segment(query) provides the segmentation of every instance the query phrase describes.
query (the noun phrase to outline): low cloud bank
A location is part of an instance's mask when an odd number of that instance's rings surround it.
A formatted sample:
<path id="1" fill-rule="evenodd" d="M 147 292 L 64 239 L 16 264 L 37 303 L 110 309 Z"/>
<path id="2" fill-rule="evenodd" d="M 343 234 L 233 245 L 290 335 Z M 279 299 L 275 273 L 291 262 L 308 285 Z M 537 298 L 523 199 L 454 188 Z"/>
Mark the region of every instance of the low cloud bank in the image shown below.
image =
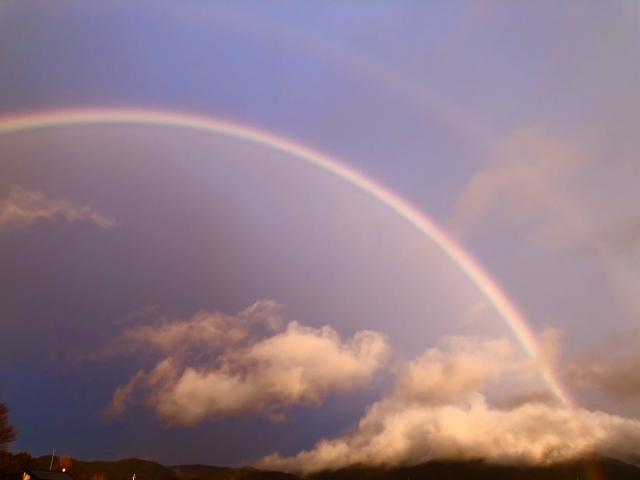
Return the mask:
<path id="1" fill-rule="evenodd" d="M 546 464 L 574 459 L 593 449 L 604 455 L 616 458 L 633 458 L 640 445 L 640 422 L 605 413 L 580 410 L 574 412 L 540 403 L 525 404 L 511 410 L 500 410 L 489 406 L 482 395 L 477 395 L 453 405 L 433 406 L 414 404 L 398 404 L 395 399 L 386 399 L 371 406 L 359 424 L 355 434 L 332 440 L 320 440 L 311 451 L 304 451 L 291 458 L 283 458 L 276 453 L 261 460 L 258 465 L 263 468 L 295 472 L 310 473 L 327 469 L 337 469 L 356 463 L 377 466 L 414 465 L 435 459 L 474 459 L 479 458 L 498 463 Z"/>
<path id="2" fill-rule="evenodd" d="M 546 464 L 571 460 L 591 451 L 619 459 L 632 458 L 640 449 L 640 421 L 582 409 L 570 411 L 540 393 L 540 382 L 535 377 L 534 362 L 519 356 L 508 340 L 484 342 L 464 337 L 453 337 L 399 369 L 396 387 L 391 395 L 371 405 L 353 433 L 339 438 L 321 440 L 311 449 L 286 459 L 275 453 L 258 461 L 258 467 L 303 473 L 342 468 L 355 463 L 377 466 L 414 465 L 434 459 L 472 459 L 481 458 L 498 463 Z M 500 408 L 488 400 L 483 391 L 499 383 L 509 383 L 517 393 Z"/>
<path id="3" fill-rule="evenodd" d="M 115 220 L 106 217 L 92 209 L 89 204 L 78 208 L 65 200 L 48 198 L 44 193 L 34 190 L 30 190 L 15 185 L 10 187 L 8 197 L 0 201 L 0 227 L 11 225 L 22 227 L 28 226 L 40 219 L 46 219 L 60 216 L 70 222 L 84 220 L 91 221 L 104 228 L 116 226 Z"/>
<path id="4" fill-rule="evenodd" d="M 284 327 L 279 305 L 271 301 L 261 301 L 236 315 L 200 312 L 187 321 L 166 321 L 158 327 L 146 326 L 126 331 L 111 347 L 117 351 L 145 347 L 162 354 L 162 358 L 150 372 L 139 371 L 126 385 L 117 388 L 110 408 L 113 413 L 122 412 L 129 403 L 141 403 L 155 409 L 158 415 L 169 423 L 192 426 L 211 416 L 226 416 L 246 412 L 262 413 L 274 420 L 283 419 L 283 410 L 292 405 L 319 403 L 329 392 L 345 390 L 368 383 L 376 371 L 384 364 L 388 348 L 385 338 L 378 332 L 361 331 L 343 342 L 336 331 L 327 326 L 317 329 L 290 322 Z"/>

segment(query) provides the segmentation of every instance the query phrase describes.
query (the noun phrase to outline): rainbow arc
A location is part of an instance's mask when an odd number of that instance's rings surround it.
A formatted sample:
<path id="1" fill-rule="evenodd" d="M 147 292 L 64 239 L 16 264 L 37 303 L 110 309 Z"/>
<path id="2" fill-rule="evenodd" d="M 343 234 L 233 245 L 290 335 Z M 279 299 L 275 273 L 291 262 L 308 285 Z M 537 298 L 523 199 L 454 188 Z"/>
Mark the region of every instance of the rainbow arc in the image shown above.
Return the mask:
<path id="1" fill-rule="evenodd" d="M 500 315 L 529 356 L 537 362 L 540 373 L 550 390 L 566 408 L 573 408 L 569 396 L 548 366 L 538 360 L 538 350 L 536 338 L 524 317 L 510 300 L 504 291 L 471 255 L 444 232 L 436 223 L 414 206 L 380 183 L 340 161 L 318 151 L 272 133 L 231 122 L 203 116 L 157 110 L 115 109 L 100 108 L 59 110 L 10 115 L 0 118 L 0 134 L 54 127 L 99 124 L 137 124 L 163 126 L 197 130 L 235 138 L 279 151 L 331 173 L 369 194 L 402 217 L 441 248 L 446 255 L 456 264 L 477 287 Z"/>

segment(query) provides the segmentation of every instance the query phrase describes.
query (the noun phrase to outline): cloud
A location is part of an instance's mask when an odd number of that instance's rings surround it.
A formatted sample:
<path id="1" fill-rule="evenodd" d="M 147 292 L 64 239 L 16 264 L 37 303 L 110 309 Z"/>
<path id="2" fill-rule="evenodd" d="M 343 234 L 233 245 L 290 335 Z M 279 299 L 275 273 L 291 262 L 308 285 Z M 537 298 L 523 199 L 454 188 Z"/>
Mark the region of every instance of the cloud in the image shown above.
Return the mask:
<path id="1" fill-rule="evenodd" d="M 632 216 L 614 222 L 610 225 L 597 231 L 584 241 L 576 250 L 581 253 L 597 258 L 603 264 L 606 277 L 611 283 L 617 295 L 623 293 L 636 313 L 640 305 L 640 217 Z"/>
<path id="2" fill-rule="evenodd" d="M 640 401 L 640 353 L 637 348 L 639 339 L 638 332 L 614 337 L 597 347 L 582 352 L 577 361 L 570 364 L 563 370 L 563 377 L 568 384 L 577 389 L 596 390 L 605 396 L 620 402 L 635 402 Z"/>
<path id="3" fill-rule="evenodd" d="M 85 220 L 91 221 L 104 228 L 116 226 L 115 220 L 106 217 L 92 209 L 90 205 L 79 207 L 74 206 L 65 200 L 48 198 L 44 193 L 34 190 L 29 190 L 16 185 L 9 187 L 9 195 L 0 202 L 0 227 L 11 225 L 22 227 L 30 225 L 40 219 L 47 219 L 57 217 L 63 217 L 70 222 Z"/>
<path id="4" fill-rule="evenodd" d="M 344 342 L 335 331 L 327 326 L 317 329 L 304 326 L 295 321 L 283 326 L 280 306 L 273 301 L 260 301 L 236 315 L 200 312 L 188 320 L 171 322 L 166 320 L 158 327 L 145 326 L 125 331 L 110 348 L 118 350 L 146 347 L 161 354 L 162 358 L 149 373 L 140 371 L 115 392 L 111 406 L 112 413 L 122 412 L 129 403 L 141 403 L 155 409 L 158 416 L 171 424 L 192 426 L 210 417 L 234 415 L 245 411 L 265 414 L 274 420 L 283 419 L 283 410 L 292 405 L 319 403 L 330 391 L 342 391 L 367 384 L 385 361 L 388 348 L 383 334 L 362 330 Z"/>
<path id="5" fill-rule="evenodd" d="M 584 255 L 597 261 L 617 298 L 630 306 L 633 314 L 637 314 L 640 304 L 640 221 L 636 214 L 638 200 L 629 201 L 619 178 L 614 182 L 607 178 L 611 171 L 609 158 L 606 163 L 599 158 L 603 155 L 577 147 L 573 141 L 553 137 L 541 126 L 516 129 L 497 144 L 487 165 L 469 180 L 454 205 L 447 227 L 454 235 L 463 238 L 480 228 L 510 227 L 511 237 L 522 233 L 526 245 L 543 245 L 553 251 Z M 588 145 L 583 139 L 581 144 Z"/>
<path id="6" fill-rule="evenodd" d="M 434 459 L 483 459 L 498 463 L 547 464 L 574 459 L 591 451 L 619 459 L 633 458 L 640 447 L 640 421 L 583 409 L 570 410 L 549 400 L 548 396 L 540 394 L 540 383 L 531 377 L 533 362 L 518 355 L 506 339 L 482 342 L 472 338 L 452 337 L 400 369 L 394 393 L 370 406 L 353 433 L 334 439 L 322 439 L 311 449 L 286 459 L 275 453 L 260 460 L 257 465 L 263 468 L 303 473 L 342 468 L 357 463 L 373 466 L 415 465 Z M 521 394 L 509 397 L 510 402 L 491 402 L 483 391 L 506 378 L 519 387 Z"/>
<path id="7" fill-rule="evenodd" d="M 517 348 L 507 338 L 485 339 L 475 336 L 444 336 L 434 348 L 427 349 L 422 355 L 395 368 L 396 380 L 392 398 L 402 404 L 418 404 L 436 406 L 453 404 L 477 393 L 487 393 L 496 398 L 530 395 L 547 389 L 539 372 L 539 359 L 534 360 L 524 355 L 521 348 Z M 546 330 L 541 337 L 550 336 Z"/>
<path id="8" fill-rule="evenodd" d="M 551 137 L 543 127 L 537 126 L 515 130 L 495 147 L 490 164 L 470 179 L 454 206 L 449 223 L 450 230 L 459 236 L 466 236 L 478 222 L 492 211 L 496 211 L 500 220 L 522 225 L 535 224 L 538 238 L 563 245 L 573 244 L 583 238 L 588 227 L 575 199 L 562 191 L 558 182 L 579 169 L 583 162 L 584 154 L 572 144 Z"/>
<path id="9" fill-rule="evenodd" d="M 504 362 L 513 358 L 513 352 L 510 344 L 504 339 L 479 343 L 475 339 L 467 337 L 450 337 L 441 342 L 440 347 L 426 350 L 423 355 L 400 368 L 395 390 L 395 397 L 407 402 L 415 402 L 435 405 L 448 404 L 479 389 L 490 377 L 495 379 L 504 367 Z"/>
<path id="10" fill-rule="evenodd" d="M 292 458 L 282 458 L 277 453 L 265 458 L 258 465 L 264 468 L 307 473 L 329 469 L 335 469 L 358 463 L 375 466 L 415 465 L 434 459 L 483 459 L 498 463 L 547 464 L 575 459 L 594 449 L 600 453 L 615 458 L 632 458 L 640 446 L 640 422 L 608 414 L 583 410 L 571 411 L 541 403 L 528 403 L 508 411 L 490 407 L 483 396 L 478 395 L 456 405 L 430 406 L 416 404 L 400 406 L 391 398 L 371 406 L 354 434 L 333 440 L 320 440 L 311 451 L 304 451 Z"/>

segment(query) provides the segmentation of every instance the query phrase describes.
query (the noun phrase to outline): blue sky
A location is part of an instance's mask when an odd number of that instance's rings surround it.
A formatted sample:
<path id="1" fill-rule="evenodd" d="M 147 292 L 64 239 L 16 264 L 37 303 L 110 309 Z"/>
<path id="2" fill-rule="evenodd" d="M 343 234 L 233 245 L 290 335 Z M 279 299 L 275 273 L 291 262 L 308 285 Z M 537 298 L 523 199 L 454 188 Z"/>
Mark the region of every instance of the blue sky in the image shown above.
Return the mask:
<path id="1" fill-rule="evenodd" d="M 53 448 L 83 459 L 141 456 L 167 463 L 249 464 L 277 451 L 285 458 L 311 448 L 310 457 L 263 460 L 268 467 L 304 470 L 315 461 L 335 467 L 314 444 L 323 437 L 337 442 L 359 435 L 356 424 L 373 404 L 383 419 L 420 397 L 433 414 L 438 399 L 407 393 L 407 373 L 465 353 L 488 365 L 482 381 L 450 402 L 469 402 L 473 392 L 485 395 L 491 415 L 519 395 L 541 395 L 540 381 L 505 367 L 523 362 L 517 342 L 477 291 L 439 249 L 390 211 L 338 179 L 261 147 L 218 137 L 157 127 L 81 127 L 0 135 L 0 200 L 0 254 L 3 260 L 2 352 L 0 356 L 0 400 L 8 403 L 21 434 L 12 448 L 41 455 Z M 637 139 L 640 14 L 633 3 L 572 2 L 499 4 L 479 2 L 273 2 L 122 2 L 5 2 L 0 8 L 0 115 L 64 108 L 121 107 L 163 109 L 216 117 L 275 133 L 328 154 L 378 180 L 435 220 L 486 267 L 554 352 L 552 365 L 584 410 L 623 415 L 635 429 L 640 414 L 633 338 L 637 338 L 640 288 Z M 284 420 L 270 418 L 258 392 L 246 410 L 227 412 L 205 404 L 206 414 L 194 424 L 169 409 L 148 379 L 163 358 L 181 371 L 216 372 L 221 360 L 242 363 L 270 339 L 215 355 L 209 351 L 175 356 L 155 345 L 127 344 L 140 328 L 196 321 L 197 311 L 235 315 L 262 299 L 285 305 L 273 316 L 313 328 L 330 327 L 345 342 L 363 329 L 379 332 L 388 357 L 367 357 L 353 375 L 325 380 L 327 386 L 289 404 L 281 396 L 266 402 L 285 402 Z M 131 405 L 115 417 L 105 414 L 118 388 L 131 384 Z M 10 216 L 14 205 L 43 212 L 34 220 Z M 512 345 L 514 358 L 486 342 L 500 338 Z M 369 457 L 348 442 L 353 462 Z M 140 371 L 148 384 L 127 383 Z M 115 227 L 96 221 L 89 211 L 114 222 Z M 389 462 L 417 462 L 409 455 Z M 472 451 L 490 458 L 499 451 Z M 439 352 L 420 357 L 427 348 Z"/>

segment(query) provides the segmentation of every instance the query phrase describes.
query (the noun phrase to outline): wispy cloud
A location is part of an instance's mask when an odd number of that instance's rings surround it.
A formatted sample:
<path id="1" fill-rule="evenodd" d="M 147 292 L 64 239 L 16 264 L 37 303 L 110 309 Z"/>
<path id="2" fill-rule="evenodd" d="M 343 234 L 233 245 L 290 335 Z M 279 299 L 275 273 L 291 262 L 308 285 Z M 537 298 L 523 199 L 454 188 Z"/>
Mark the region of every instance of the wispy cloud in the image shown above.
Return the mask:
<path id="1" fill-rule="evenodd" d="M 541 125 L 514 130 L 497 144 L 487 165 L 469 180 L 454 205 L 448 224 L 450 231 L 459 237 L 468 237 L 477 230 L 508 228 L 514 239 L 522 232 L 525 245 L 543 245 L 553 251 L 584 255 L 598 262 L 606 278 L 611 284 L 618 299 L 623 299 L 636 314 L 640 308 L 640 219 L 632 213 L 637 211 L 637 201 L 630 202 L 619 191 L 608 191 L 606 186 L 599 187 L 589 176 L 598 171 L 597 164 L 606 162 L 592 157 L 595 153 L 588 154 L 569 139 L 561 139 L 553 136 Z M 599 166 L 600 175 L 606 170 Z"/>
<path id="2" fill-rule="evenodd" d="M 9 188 L 8 196 L 0 201 L 0 228 L 11 225 L 22 227 L 30 225 L 38 220 L 61 217 L 70 222 L 85 220 L 91 221 L 104 228 L 116 226 L 116 221 L 107 217 L 96 211 L 89 205 L 78 207 L 73 205 L 66 200 L 50 198 L 40 191 L 27 189 L 14 185 Z"/>
<path id="3" fill-rule="evenodd" d="M 492 212 L 497 215 L 497 221 L 509 224 L 534 225 L 536 237 L 560 245 L 572 245 L 581 240 L 588 231 L 588 226 L 575 199 L 561 190 L 557 183 L 579 169 L 584 162 L 583 153 L 570 143 L 551 137 L 542 126 L 516 129 L 496 146 L 491 160 L 487 166 L 471 178 L 455 204 L 448 227 L 459 236 L 467 235 L 479 222 Z"/>
<path id="4" fill-rule="evenodd" d="M 376 371 L 384 364 L 388 348 L 384 336 L 376 332 L 360 331 L 344 342 L 332 328 L 327 326 L 317 329 L 304 326 L 295 321 L 284 325 L 280 306 L 273 301 L 261 301 L 235 315 L 200 312 L 190 319 L 181 321 L 165 321 L 157 327 L 145 326 L 126 331 L 110 348 L 116 351 L 146 348 L 161 354 L 161 359 L 150 372 L 139 371 L 126 385 L 117 388 L 110 408 L 113 413 L 122 412 L 129 403 L 141 403 L 155 409 L 159 417 L 172 424 L 194 425 L 209 417 L 234 415 L 243 412 L 263 413 L 275 420 L 283 418 L 283 411 L 291 405 L 319 403 L 329 392 L 345 390 L 368 383 Z"/>
<path id="5" fill-rule="evenodd" d="M 395 389 L 391 395 L 370 406 L 352 434 L 333 439 L 322 439 L 311 449 L 285 459 L 276 453 L 262 459 L 257 465 L 264 468 L 306 473 L 339 468 L 358 463 L 375 466 L 413 465 L 434 459 L 473 459 L 480 458 L 499 463 L 545 464 L 573 459 L 592 451 L 616 458 L 632 458 L 640 446 L 640 421 L 582 409 L 571 411 L 550 401 L 547 395 L 540 395 L 540 385 L 532 376 L 533 362 L 519 357 L 507 340 L 481 342 L 473 339 L 457 337 L 449 340 L 400 369 Z M 483 392 L 490 383 L 504 382 L 509 377 L 519 385 L 521 391 L 516 402 L 498 404 L 489 401 Z"/>

